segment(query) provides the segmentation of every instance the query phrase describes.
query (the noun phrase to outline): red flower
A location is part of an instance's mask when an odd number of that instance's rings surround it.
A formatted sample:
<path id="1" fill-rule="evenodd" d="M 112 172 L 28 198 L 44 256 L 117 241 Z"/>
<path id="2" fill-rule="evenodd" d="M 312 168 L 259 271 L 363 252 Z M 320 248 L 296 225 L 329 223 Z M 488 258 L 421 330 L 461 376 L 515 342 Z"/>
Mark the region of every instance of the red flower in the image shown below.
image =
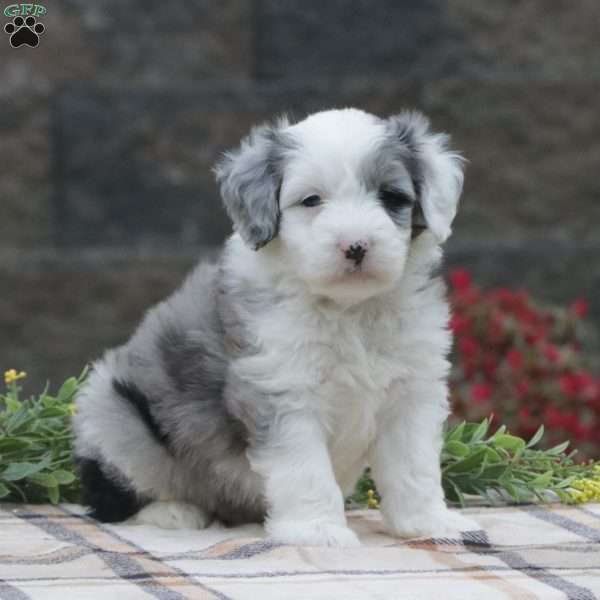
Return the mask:
<path id="1" fill-rule="evenodd" d="M 525 335 L 526 342 L 530 345 L 534 345 L 539 341 L 547 337 L 547 329 L 543 326 L 537 326 L 530 329 Z"/>
<path id="2" fill-rule="evenodd" d="M 528 421 L 531 417 L 531 412 L 529 408 L 525 407 L 521 407 L 518 412 L 519 418 L 522 421 Z"/>
<path id="3" fill-rule="evenodd" d="M 573 396 L 577 394 L 580 388 L 580 384 L 579 379 L 575 374 L 571 373 L 565 373 L 560 376 L 558 380 L 559 386 L 562 392 L 569 396 Z"/>
<path id="4" fill-rule="evenodd" d="M 554 363 L 558 363 L 561 357 L 561 354 L 559 350 L 555 345 L 551 344 L 546 344 L 543 349 L 544 356 L 551 362 Z"/>
<path id="5" fill-rule="evenodd" d="M 523 368 L 524 360 L 522 354 L 518 350 L 514 349 L 509 350 L 506 356 L 508 362 L 510 366 L 513 371 L 519 371 Z"/>
<path id="6" fill-rule="evenodd" d="M 452 286 L 455 291 L 460 292 L 466 291 L 470 288 L 472 280 L 470 274 L 466 270 L 460 269 L 454 269 L 450 274 L 450 281 Z"/>
<path id="7" fill-rule="evenodd" d="M 519 395 L 523 397 L 523 396 L 527 396 L 530 390 L 530 386 L 529 382 L 525 379 L 521 379 L 516 385 L 516 389 Z"/>
<path id="8" fill-rule="evenodd" d="M 488 384 L 474 384 L 471 388 L 471 397 L 473 401 L 477 404 L 484 404 L 491 398 L 492 394 L 492 387 Z"/>
<path id="9" fill-rule="evenodd" d="M 489 292 L 490 299 L 494 300 L 502 306 L 507 308 L 512 306 L 514 296 L 512 291 L 507 288 L 497 288 Z"/>
<path id="10" fill-rule="evenodd" d="M 483 369 L 485 374 L 488 379 L 494 379 L 498 366 L 496 359 L 492 356 L 489 355 L 484 358 L 483 363 Z"/>
<path id="11" fill-rule="evenodd" d="M 451 318 L 449 323 L 449 327 L 455 334 L 459 334 L 468 330 L 470 326 L 470 322 L 468 318 L 458 314 L 453 314 Z"/>
<path id="12" fill-rule="evenodd" d="M 538 314 L 534 311 L 525 306 L 518 305 L 520 306 L 515 307 L 514 313 L 517 318 L 521 323 L 531 325 L 537 325 L 540 320 Z"/>
<path id="13" fill-rule="evenodd" d="M 577 373 L 568 373 L 562 374 L 559 378 L 559 386 L 562 392 L 569 396 L 574 396 L 582 392 L 586 392 L 586 395 L 593 396 L 594 392 L 595 380 L 591 374 L 584 372 Z"/>
<path id="14" fill-rule="evenodd" d="M 589 310 L 589 303 L 583 298 L 578 298 L 571 304 L 570 309 L 577 317 L 581 319 L 585 318 L 588 314 Z"/>
<path id="15" fill-rule="evenodd" d="M 464 357 L 468 358 L 472 358 L 479 350 L 479 345 L 477 341 L 474 337 L 470 336 L 464 336 L 458 341 L 458 346 L 460 350 Z"/>
<path id="16" fill-rule="evenodd" d="M 487 332 L 487 336 L 490 343 L 495 344 L 502 342 L 504 335 L 504 318 L 502 314 L 499 310 L 494 310 L 490 318 L 488 325 Z"/>
<path id="17" fill-rule="evenodd" d="M 565 424 L 568 424 L 568 418 L 565 418 L 565 415 L 557 408 L 553 406 L 548 406 L 544 411 L 543 418 L 544 424 L 549 428 L 558 428 L 563 427 L 564 429 Z"/>
<path id="18" fill-rule="evenodd" d="M 580 389 L 582 390 L 593 387 L 595 382 L 594 377 L 590 373 L 584 372 L 580 372 L 576 375 L 578 380 Z"/>

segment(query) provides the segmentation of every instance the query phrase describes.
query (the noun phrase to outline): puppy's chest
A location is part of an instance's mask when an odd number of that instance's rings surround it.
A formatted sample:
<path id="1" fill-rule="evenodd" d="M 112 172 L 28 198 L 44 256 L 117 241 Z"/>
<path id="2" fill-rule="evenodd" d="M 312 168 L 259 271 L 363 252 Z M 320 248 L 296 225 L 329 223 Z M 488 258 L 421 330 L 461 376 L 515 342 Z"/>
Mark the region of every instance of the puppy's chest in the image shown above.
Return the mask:
<path id="1" fill-rule="evenodd" d="M 318 355 L 319 363 L 313 365 L 318 383 L 314 389 L 315 409 L 321 414 L 330 434 L 332 447 L 339 448 L 342 453 L 352 448 L 368 445 L 375 435 L 377 418 L 385 403 L 390 401 L 388 391 L 392 382 L 403 378 L 406 373 L 397 350 L 396 338 L 398 331 L 388 324 L 387 328 L 378 323 L 367 325 L 350 322 L 329 331 L 323 327 L 321 334 L 323 342 L 313 349 L 313 357 Z"/>
<path id="2" fill-rule="evenodd" d="M 261 321 L 257 337 L 263 341 L 264 359 L 251 359 L 252 364 L 260 371 L 258 379 L 272 383 L 272 387 L 281 389 L 288 385 L 296 398 L 300 398 L 313 411 L 319 415 L 330 437 L 330 445 L 342 454 L 347 453 L 356 457 L 357 453 L 363 453 L 375 435 L 377 418 L 388 399 L 388 391 L 392 383 L 406 376 L 407 371 L 401 357 L 401 344 L 402 328 L 400 319 L 388 314 L 385 319 L 364 319 L 347 316 L 336 318 L 317 318 L 287 311 L 281 311 Z"/>

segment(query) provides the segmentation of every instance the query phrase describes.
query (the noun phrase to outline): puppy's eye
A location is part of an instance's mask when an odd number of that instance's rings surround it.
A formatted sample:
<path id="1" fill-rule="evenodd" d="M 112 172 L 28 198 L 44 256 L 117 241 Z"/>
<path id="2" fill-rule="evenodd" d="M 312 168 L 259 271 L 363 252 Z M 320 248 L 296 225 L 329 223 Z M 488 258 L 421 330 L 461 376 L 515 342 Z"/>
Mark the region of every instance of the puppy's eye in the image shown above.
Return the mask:
<path id="1" fill-rule="evenodd" d="M 398 190 L 383 188 L 379 188 L 378 197 L 388 211 L 395 211 L 412 206 L 413 202 L 412 198 L 407 194 Z"/>
<path id="2" fill-rule="evenodd" d="M 302 200 L 301 204 L 306 207 L 314 207 L 320 205 L 322 201 L 320 196 L 318 195 L 312 195 L 307 197 Z"/>

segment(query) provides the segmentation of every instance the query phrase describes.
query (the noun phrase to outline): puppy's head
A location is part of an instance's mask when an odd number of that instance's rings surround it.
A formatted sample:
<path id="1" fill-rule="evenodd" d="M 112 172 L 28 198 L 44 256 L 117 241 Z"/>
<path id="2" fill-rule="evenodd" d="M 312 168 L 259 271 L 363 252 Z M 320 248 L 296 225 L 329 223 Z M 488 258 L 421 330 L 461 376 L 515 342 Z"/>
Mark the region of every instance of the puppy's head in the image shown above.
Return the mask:
<path id="1" fill-rule="evenodd" d="M 355 109 L 319 112 L 292 126 L 286 120 L 254 129 L 237 150 L 225 155 L 215 170 L 225 205 L 237 231 L 249 246 L 257 250 L 277 238 L 270 246 L 284 264 L 305 282 L 313 293 L 348 303 L 358 302 L 389 289 L 401 278 L 411 243 L 420 235 L 431 235 L 441 244 L 450 234 L 463 181 L 460 157 L 447 149 L 447 136 L 430 132 L 428 120 L 418 113 L 405 112 L 384 120 Z"/>

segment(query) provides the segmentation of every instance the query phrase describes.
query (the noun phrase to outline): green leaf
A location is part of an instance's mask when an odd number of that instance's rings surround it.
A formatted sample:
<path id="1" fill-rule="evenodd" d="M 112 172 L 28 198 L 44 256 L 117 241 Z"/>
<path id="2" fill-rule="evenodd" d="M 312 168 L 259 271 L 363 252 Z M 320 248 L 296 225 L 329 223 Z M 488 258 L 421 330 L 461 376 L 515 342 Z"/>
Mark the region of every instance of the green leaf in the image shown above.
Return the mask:
<path id="1" fill-rule="evenodd" d="M 2 483 L 0 481 L 0 498 L 3 498 L 9 495 L 10 493 L 10 491 L 8 487 Z"/>
<path id="2" fill-rule="evenodd" d="M 57 418 L 59 419 L 65 416 L 65 407 L 54 406 L 52 407 L 48 407 L 43 409 L 35 415 L 37 419 L 50 419 Z M 59 420 L 57 424 L 61 422 Z"/>
<path id="3" fill-rule="evenodd" d="M 31 481 L 41 486 L 49 488 L 58 487 L 58 482 L 56 478 L 52 474 L 42 473 L 38 473 L 28 477 Z"/>
<path id="4" fill-rule="evenodd" d="M 51 503 L 54 504 L 58 504 L 60 498 L 59 494 L 59 490 L 58 487 L 52 487 L 48 488 L 48 497 Z"/>
<path id="5" fill-rule="evenodd" d="M 558 489 L 563 489 L 569 487 L 573 481 L 574 481 L 578 478 L 575 474 L 564 479 L 557 484 L 556 483 L 553 487 L 554 491 L 558 491 Z"/>
<path id="6" fill-rule="evenodd" d="M 446 437 L 446 442 L 455 441 L 460 441 L 462 438 L 463 432 L 467 423 L 464 421 L 447 432 Z"/>
<path id="7" fill-rule="evenodd" d="M 494 440 L 494 444 L 511 452 L 516 452 L 521 450 L 525 448 L 525 441 L 518 437 L 511 435 L 507 434 L 503 434 L 498 436 Z"/>
<path id="8" fill-rule="evenodd" d="M 28 440 L 20 438 L 8 437 L 0 440 L 0 452 L 6 454 L 12 452 L 19 451 L 29 447 L 30 443 Z"/>
<path id="9" fill-rule="evenodd" d="M 534 488 L 539 489 L 547 489 L 550 484 L 552 480 L 553 471 L 550 470 L 536 477 L 530 481 L 530 485 Z"/>
<path id="10" fill-rule="evenodd" d="M 463 494 L 460 489 L 454 482 L 449 482 L 452 486 L 454 493 L 456 497 L 456 501 L 460 504 L 461 508 L 465 506 L 465 499 Z"/>
<path id="11" fill-rule="evenodd" d="M 517 502 L 519 502 L 520 498 L 519 493 L 516 487 L 511 483 L 507 481 L 501 483 L 502 486 L 511 497 L 511 498 Z"/>
<path id="12" fill-rule="evenodd" d="M 460 441 L 456 440 L 452 440 L 447 442 L 443 450 L 452 456 L 463 457 L 469 455 L 469 446 Z"/>
<path id="13" fill-rule="evenodd" d="M 64 382 L 59 391 L 56 398 L 57 402 L 61 404 L 65 403 L 71 400 L 72 397 L 76 391 L 78 386 L 78 381 L 76 377 L 71 377 Z"/>
<path id="14" fill-rule="evenodd" d="M 21 402 L 17 399 L 11 394 L 10 394 L 5 397 L 5 401 L 7 412 L 10 414 L 17 412 L 22 406 Z"/>
<path id="15" fill-rule="evenodd" d="M 33 420 L 26 407 L 21 407 L 19 410 L 11 414 L 5 423 L 4 428 L 7 433 L 14 435 L 19 433 L 19 429 L 29 421 Z"/>
<path id="16" fill-rule="evenodd" d="M 472 443 L 480 441 L 486 434 L 488 430 L 489 426 L 489 420 L 486 418 L 480 423 L 473 433 L 470 441 Z"/>
<path id="17" fill-rule="evenodd" d="M 501 462 L 504 460 L 503 459 L 496 450 L 491 447 L 486 447 L 485 450 L 485 457 L 488 463 L 496 463 Z"/>
<path id="18" fill-rule="evenodd" d="M 497 435 L 501 435 L 505 433 L 507 428 L 506 427 L 505 425 L 501 425 L 497 430 L 494 435 L 491 439 L 493 440 Z"/>
<path id="19" fill-rule="evenodd" d="M 557 445 L 550 449 L 545 451 L 546 454 L 554 456 L 562 454 L 568 447 L 570 443 L 569 441 L 566 441 L 562 443 Z"/>
<path id="20" fill-rule="evenodd" d="M 67 485 L 73 482 L 76 478 L 74 474 L 65 470 L 57 470 L 52 473 L 57 482 L 61 485 Z"/>
<path id="21" fill-rule="evenodd" d="M 509 467 L 505 464 L 499 464 L 488 464 L 485 468 L 480 475 L 480 479 L 485 481 L 488 480 L 495 480 L 501 478 L 506 472 Z"/>
<path id="22" fill-rule="evenodd" d="M 445 468 L 445 473 L 463 473 L 480 468 L 485 456 L 485 448 L 480 448 L 465 458 L 457 462 L 452 464 Z"/>
<path id="23" fill-rule="evenodd" d="M 553 490 L 557 495 L 562 503 L 564 504 L 568 504 L 572 503 L 572 499 L 570 495 L 568 493 L 561 489 L 555 489 L 557 490 Z"/>
<path id="24" fill-rule="evenodd" d="M 540 441 L 544 434 L 544 425 L 542 424 L 526 445 L 527 448 L 530 448 L 534 446 Z"/>
<path id="25" fill-rule="evenodd" d="M 48 466 L 42 462 L 37 463 L 23 462 L 13 462 L 0 475 L 0 479 L 7 481 L 17 481 L 25 478 L 37 473 Z"/>

